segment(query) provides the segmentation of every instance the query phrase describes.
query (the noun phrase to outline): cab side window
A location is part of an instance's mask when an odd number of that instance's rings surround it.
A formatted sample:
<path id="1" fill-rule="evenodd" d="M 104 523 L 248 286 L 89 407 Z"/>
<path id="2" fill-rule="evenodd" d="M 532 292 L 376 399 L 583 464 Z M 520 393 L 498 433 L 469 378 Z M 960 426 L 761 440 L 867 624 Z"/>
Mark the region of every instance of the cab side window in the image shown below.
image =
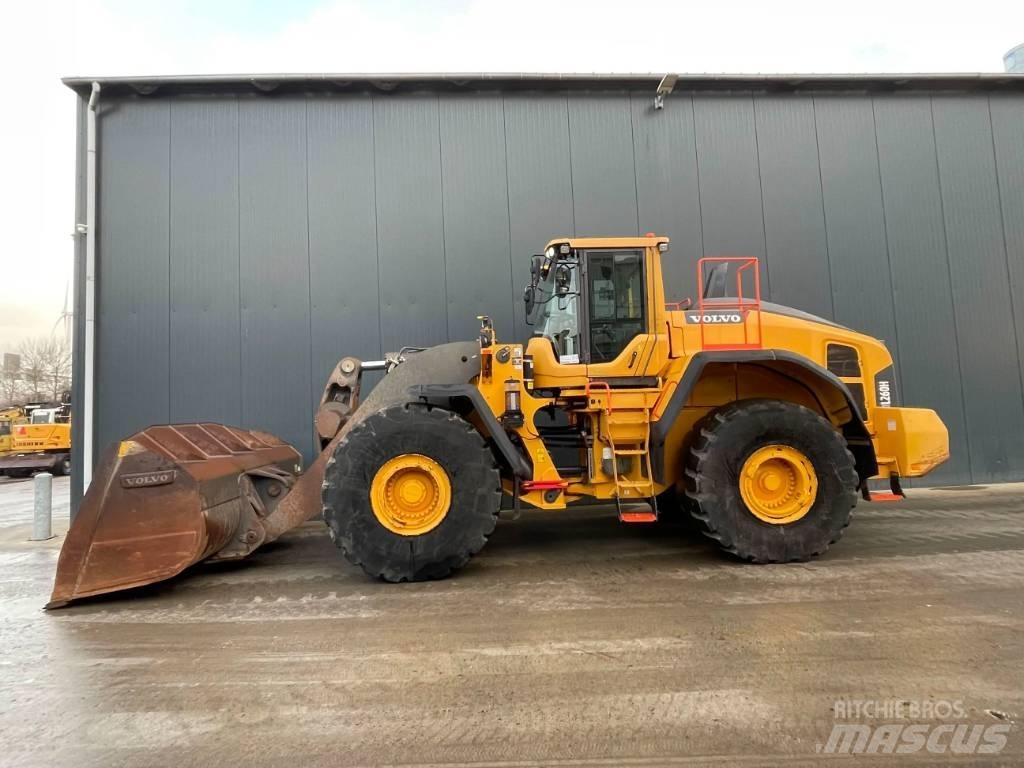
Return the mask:
<path id="1" fill-rule="evenodd" d="M 646 331 L 645 314 L 645 296 L 642 253 L 638 251 L 593 251 L 588 254 L 587 271 L 589 302 L 589 321 L 590 363 L 612 362 L 621 353 L 633 338 Z"/>

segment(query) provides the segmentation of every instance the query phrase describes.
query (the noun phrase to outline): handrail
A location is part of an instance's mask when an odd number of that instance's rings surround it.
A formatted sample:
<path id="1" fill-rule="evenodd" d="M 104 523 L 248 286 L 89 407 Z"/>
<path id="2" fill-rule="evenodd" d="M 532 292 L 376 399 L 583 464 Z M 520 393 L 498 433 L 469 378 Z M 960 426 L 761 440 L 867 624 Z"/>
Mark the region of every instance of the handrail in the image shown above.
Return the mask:
<path id="1" fill-rule="evenodd" d="M 585 386 L 585 396 L 589 402 L 592 387 L 603 387 L 607 393 L 607 403 L 604 409 L 606 413 L 610 414 L 612 411 L 612 389 L 608 382 L 602 381 L 596 381 L 588 379 Z"/>
<path id="2" fill-rule="evenodd" d="M 697 267 L 698 286 L 704 286 L 704 268 L 706 263 L 717 263 L 736 264 L 736 297 L 709 298 L 701 295 L 698 300 L 698 305 L 701 347 L 705 349 L 762 349 L 761 299 L 759 258 L 751 256 L 714 256 L 699 258 Z M 706 338 L 706 320 L 709 313 L 719 312 L 733 310 L 739 314 L 739 323 L 743 330 L 743 341 L 736 343 L 709 343 Z M 752 276 L 754 296 L 748 297 L 743 296 L 743 278 L 748 269 Z M 751 312 L 756 312 L 756 338 L 751 338 L 751 329 L 748 323 L 748 318 Z M 733 323 L 716 323 L 716 327 L 727 327 Z"/>

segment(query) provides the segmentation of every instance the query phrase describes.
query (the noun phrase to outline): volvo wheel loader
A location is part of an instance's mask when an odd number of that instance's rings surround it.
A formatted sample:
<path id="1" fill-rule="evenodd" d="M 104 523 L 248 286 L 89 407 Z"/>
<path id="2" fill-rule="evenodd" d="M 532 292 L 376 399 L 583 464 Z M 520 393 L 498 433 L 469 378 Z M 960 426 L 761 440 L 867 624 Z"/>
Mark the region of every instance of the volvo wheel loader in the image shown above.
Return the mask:
<path id="1" fill-rule="evenodd" d="M 525 345 L 503 341 L 485 316 L 477 340 L 402 351 L 374 363 L 342 358 L 327 382 L 314 424 L 323 450 L 303 474 L 298 451 L 270 435 L 210 423 L 151 427 L 111 447 L 103 457 L 61 552 L 51 608 L 75 599 L 163 580 L 202 560 L 239 559 L 303 521 L 321 516 L 344 556 L 372 576 L 394 582 L 441 578 L 463 567 L 487 543 L 501 508 L 559 510 L 580 499 L 616 505 L 622 523 L 649 523 L 666 514 L 689 514 L 728 554 L 757 563 L 800 561 L 824 552 L 846 528 L 859 496 L 871 500 L 870 479 L 888 479 L 893 494 L 901 494 L 900 478 L 922 476 L 948 458 L 948 433 L 935 411 L 898 407 L 892 359 L 882 342 L 805 312 L 761 301 L 759 267 L 756 258 L 706 258 L 699 261 L 697 302 L 666 305 L 660 259 L 670 249 L 667 237 L 558 238 L 533 260 L 524 298 L 534 333 Z M 370 368 L 386 371 L 379 385 L 360 403 L 361 375 Z"/>

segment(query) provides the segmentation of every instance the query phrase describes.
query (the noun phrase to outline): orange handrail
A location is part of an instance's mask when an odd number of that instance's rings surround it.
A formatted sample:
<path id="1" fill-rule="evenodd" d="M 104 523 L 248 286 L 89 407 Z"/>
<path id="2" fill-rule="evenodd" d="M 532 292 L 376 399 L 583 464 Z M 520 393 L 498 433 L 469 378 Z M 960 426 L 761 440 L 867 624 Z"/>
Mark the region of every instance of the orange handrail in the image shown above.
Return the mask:
<path id="1" fill-rule="evenodd" d="M 585 396 L 589 402 L 592 387 L 603 387 L 607 393 L 607 403 L 605 409 L 606 413 L 612 413 L 612 389 L 608 383 L 603 381 L 593 381 L 588 379 L 588 380 L 585 386 Z"/>

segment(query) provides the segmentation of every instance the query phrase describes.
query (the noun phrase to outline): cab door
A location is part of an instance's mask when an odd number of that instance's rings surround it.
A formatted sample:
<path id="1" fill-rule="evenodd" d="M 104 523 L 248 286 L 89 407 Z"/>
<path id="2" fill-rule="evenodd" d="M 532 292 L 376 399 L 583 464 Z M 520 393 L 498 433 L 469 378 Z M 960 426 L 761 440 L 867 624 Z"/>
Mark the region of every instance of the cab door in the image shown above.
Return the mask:
<path id="1" fill-rule="evenodd" d="M 647 276 L 643 249 L 602 249 L 586 251 L 584 261 L 585 296 L 583 345 L 588 377 L 626 380 L 645 377 L 654 341 L 651 333 L 647 292 Z"/>

